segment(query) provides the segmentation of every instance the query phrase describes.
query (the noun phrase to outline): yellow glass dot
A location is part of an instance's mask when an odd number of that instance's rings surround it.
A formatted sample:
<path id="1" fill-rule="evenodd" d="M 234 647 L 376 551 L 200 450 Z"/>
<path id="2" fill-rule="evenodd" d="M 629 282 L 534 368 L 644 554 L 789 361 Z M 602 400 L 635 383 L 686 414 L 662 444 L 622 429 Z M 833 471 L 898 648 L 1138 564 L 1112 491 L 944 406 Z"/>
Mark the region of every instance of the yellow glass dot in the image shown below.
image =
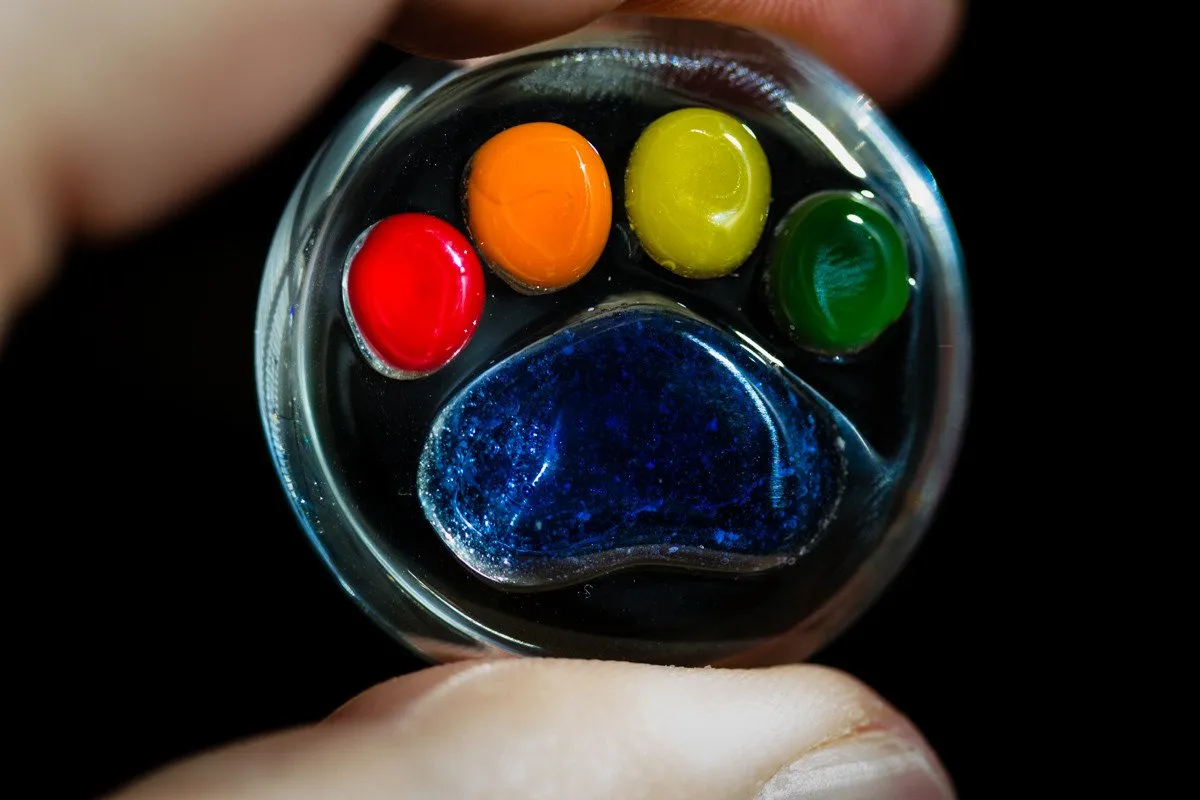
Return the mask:
<path id="1" fill-rule="evenodd" d="M 722 277 L 736 269 L 750 256 L 763 233 L 771 197 L 770 172 L 765 153 L 751 130 L 736 118 L 713 109 L 691 108 L 668 113 L 647 127 L 634 146 L 625 176 L 625 208 L 632 228 L 648 255 L 663 267 L 685 277 L 701 279 Z"/>

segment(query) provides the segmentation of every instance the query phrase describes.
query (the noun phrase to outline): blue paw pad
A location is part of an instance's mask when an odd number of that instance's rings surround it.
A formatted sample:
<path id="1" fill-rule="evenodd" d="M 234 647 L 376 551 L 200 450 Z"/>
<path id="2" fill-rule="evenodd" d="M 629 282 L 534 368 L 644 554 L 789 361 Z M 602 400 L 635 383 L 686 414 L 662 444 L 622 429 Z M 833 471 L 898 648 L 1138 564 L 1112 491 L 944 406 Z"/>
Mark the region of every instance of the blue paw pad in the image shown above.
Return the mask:
<path id="1" fill-rule="evenodd" d="M 486 579 L 513 587 L 549 588 L 633 565 L 663 565 L 751 572 L 777 567 L 802 553 L 833 515 L 845 471 L 836 431 L 804 387 L 760 357 L 753 347 L 675 307 L 643 301 L 594 313 L 506 358 L 463 388 L 439 413 L 421 455 L 417 490 L 427 518 L 459 560 Z"/>

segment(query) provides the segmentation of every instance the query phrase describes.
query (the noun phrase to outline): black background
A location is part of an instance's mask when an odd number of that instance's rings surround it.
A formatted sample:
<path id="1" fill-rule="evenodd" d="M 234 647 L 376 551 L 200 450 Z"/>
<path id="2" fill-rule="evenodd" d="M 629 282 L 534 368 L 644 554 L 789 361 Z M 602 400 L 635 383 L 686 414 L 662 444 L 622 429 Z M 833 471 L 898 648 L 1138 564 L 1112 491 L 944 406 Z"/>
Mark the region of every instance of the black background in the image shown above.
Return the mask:
<path id="1" fill-rule="evenodd" d="M 73 250 L 52 288 L 15 329 L 0 363 L 0 456 L 5 466 L 2 529 L 10 597 L 5 649 L 12 676 L 8 727 L 21 739 L 8 770 L 15 785 L 36 780 L 37 796 L 82 797 L 104 791 L 168 760 L 245 735 L 314 720 L 373 683 L 420 665 L 368 621 L 334 583 L 294 521 L 271 465 L 257 415 L 253 370 L 253 320 L 262 265 L 279 214 L 302 169 L 332 127 L 396 59 L 382 48 L 375 50 L 305 127 L 256 166 L 174 219 L 119 245 Z M 993 636 L 982 614 L 1006 577 L 979 529 L 990 496 L 984 465 L 993 451 L 1001 412 L 989 391 L 1001 381 L 989 357 L 1003 281 L 985 237 L 988 185 L 979 179 L 988 99 L 973 86 L 973 73 L 988 55 L 978 14 L 971 15 L 964 40 L 942 75 L 891 117 L 936 176 L 959 228 L 967 259 L 977 334 L 972 414 L 960 463 L 932 530 L 901 578 L 857 626 L 815 660 L 854 672 L 913 718 L 938 749 L 965 797 L 987 787 L 989 766 L 980 743 L 991 709 L 981 681 Z"/>

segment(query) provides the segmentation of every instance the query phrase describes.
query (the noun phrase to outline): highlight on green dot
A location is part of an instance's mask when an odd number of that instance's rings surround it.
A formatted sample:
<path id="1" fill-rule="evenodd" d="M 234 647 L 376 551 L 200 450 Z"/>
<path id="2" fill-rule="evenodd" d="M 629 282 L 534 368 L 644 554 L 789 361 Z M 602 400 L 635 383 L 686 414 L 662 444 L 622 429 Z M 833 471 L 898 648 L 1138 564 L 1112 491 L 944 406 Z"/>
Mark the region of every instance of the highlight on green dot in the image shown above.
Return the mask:
<path id="1" fill-rule="evenodd" d="M 866 348 L 903 315 L 910 298 L 911 287 L 906 246 L 900 231 L 882 208 L 861 193 L 844 191 L 819 193 L 806 198 L 791 209 L 777 227 L 766 271 L 766 298 L 775 317 L 793 341 L 806 349 L 828 355 L 847 355 Z"/>
<path id="2" fill-rule="evenodd" d="M 733 272 L 749 258 L 763 234 L 771 198 L 771 175 L 766 155 L 751 129 L 731 115 L 710 108 L 685 108 L 663 115 L 645 129 L 635 144 L 625 174 L 625 204 L 630 225 L 647 254 L 661 266 L 681 276 L 698 279 L 718 278 Z"/>

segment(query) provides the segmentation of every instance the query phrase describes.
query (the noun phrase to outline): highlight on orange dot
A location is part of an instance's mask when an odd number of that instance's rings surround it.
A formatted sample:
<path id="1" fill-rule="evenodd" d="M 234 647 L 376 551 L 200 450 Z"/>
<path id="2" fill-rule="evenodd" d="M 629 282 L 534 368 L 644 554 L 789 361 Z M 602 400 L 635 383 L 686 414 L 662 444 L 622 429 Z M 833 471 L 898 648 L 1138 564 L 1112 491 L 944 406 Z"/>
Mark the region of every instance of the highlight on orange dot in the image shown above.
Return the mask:
<path id="1" fill-rule="evenodd" d="M 578 132 L 557 123 L 535 122 L 512 127 L 492 137 L 475 153 L 466 171 L 465 202 L 468 228 L 484 261 L 519 293 L 538 294 L 560 290 L 582 279 L 596 264 L 606 245 L 612 223 L 612 195 L 607 170 L 596 148 Z"/>

